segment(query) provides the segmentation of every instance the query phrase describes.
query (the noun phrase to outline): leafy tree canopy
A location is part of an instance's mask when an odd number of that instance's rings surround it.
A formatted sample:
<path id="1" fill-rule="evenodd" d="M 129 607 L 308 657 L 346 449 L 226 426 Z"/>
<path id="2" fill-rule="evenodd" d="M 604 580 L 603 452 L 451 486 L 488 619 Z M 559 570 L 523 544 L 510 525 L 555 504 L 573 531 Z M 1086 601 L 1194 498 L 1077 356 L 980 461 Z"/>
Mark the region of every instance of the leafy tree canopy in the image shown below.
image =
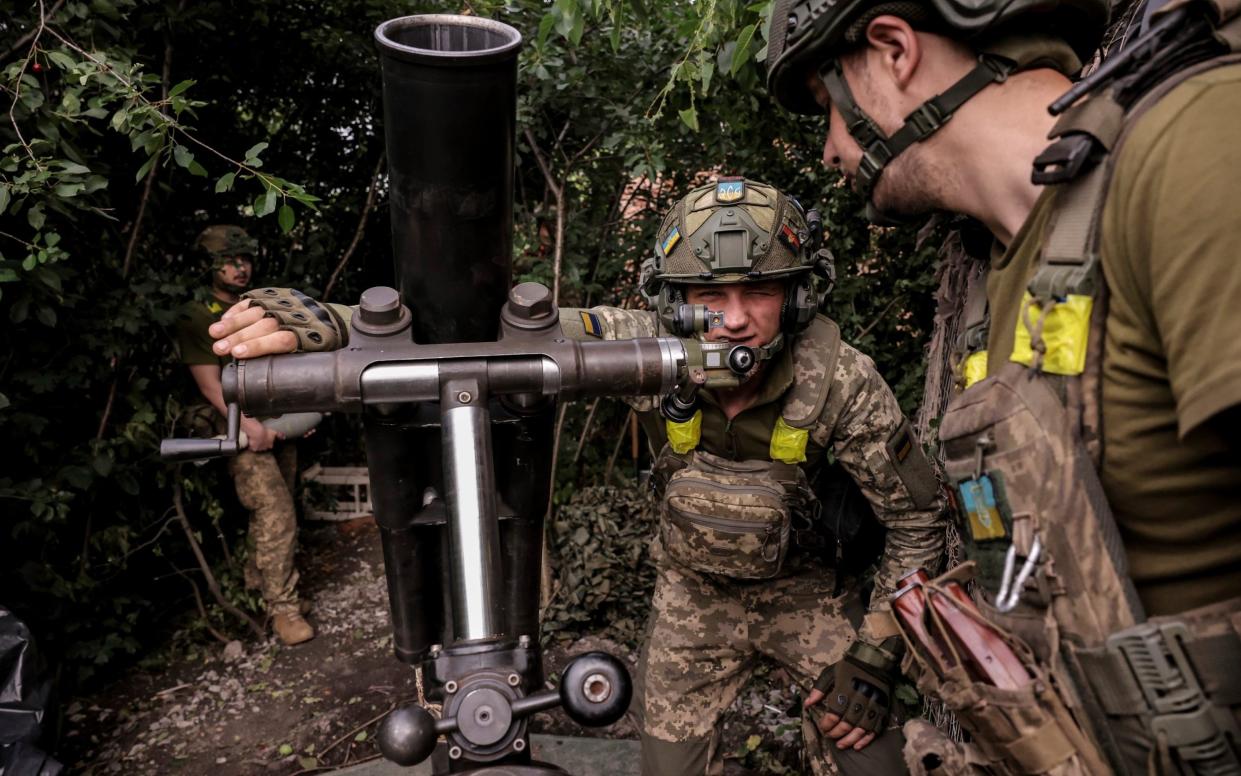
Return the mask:
<path id="1" fill-rule="evenodd" d="M 659 213 L 690 185 L 715 174 L 742 174 L 772 182 L 807 202 L 821 203 L 840 279 L 829 310 L 852 342 L 873 355 L 908 410 L 920 392 L 922 347 L 929 325 L 934 251 L 916 248 L 910 231 L 866 227 L 856 198 L 819 164 L 822 122 L 787 116 L 764 94 L 762 62 L 771 3 L 710 0 L 690 4 L 632 0 L 535 0 L 436 2 L 264 0 L 45 0 L 10 11 L 0 23 L 0 74 L 6 118 L 0 125 L 0 421 L 8 464 L 0 474 L 6 519 L 0 531 L 0 600 L 29 619 L 55 654 L 68 657 L 79 673 L 139 653 L 142 629 L 187 605 L 193 560 L 183 538 L 170 526 L 173 482 L 181 483 L 191 517 L 220 574 L 235 572 L 238 523 L 227 508 L 227 483 L 218 466 L 168 468 L 153 457 L 160 438 L 177 432 L 176 419 L 193 394 L 174 356 L 169 329 L 178 308 L 205 283 L 207 267 L 189 246 L 207 224 L 240 222 L 261 242 L 258 279 L 350 302 L 366 286 L 391 282 L 379 67 L 371 36 L 377 23 L 395 16 L 426 11 L 471 13 L 504 20 L 526 36 L 520 62 L 515 274 L 556 286 L 562 304 L 638 304 L 633 288 L 639 261 L 651 250 Z M 564 438 L 607 438 L 563 458 L 561 493 L 600 471 L 623 427 L 623 412 L 608 408 L 591 422 L 571 412 Z M 340 420 L 330 445 L 356 455 L 349 425 Z"/>

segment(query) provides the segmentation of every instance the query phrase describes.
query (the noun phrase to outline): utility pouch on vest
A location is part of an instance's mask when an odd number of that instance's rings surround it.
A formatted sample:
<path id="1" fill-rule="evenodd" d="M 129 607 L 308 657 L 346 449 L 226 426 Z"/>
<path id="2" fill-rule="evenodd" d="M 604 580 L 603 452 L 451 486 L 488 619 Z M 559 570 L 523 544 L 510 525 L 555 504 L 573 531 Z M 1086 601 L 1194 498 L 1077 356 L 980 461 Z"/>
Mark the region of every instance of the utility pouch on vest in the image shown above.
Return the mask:
<path id="1" fill-rule="evenodd" d="M 988 774 L 1080 776 L 1107 773 L 1105 763 L 1055 690 L 1055 684 L 1026 644 L 982 614 L 960 584 L 973 568 L 967 563 L 932 581 L 922 576 L 908 584 L 893 598 L 893 615 L 908 647 L 903 668 L 923 692 L 939 697 L 971 735 L 971 741 L 962 746 L 962 761 L 982 766 Z"/>
<path id="2" fill-rule="evenodd" d="M 789 548 L 793 512 L 802 507 L 807 488 L 804 474 L 797 466 L 765 461 L 732 461 L 700 451 L 694 451 L 685 466 L 671 474 L 666 485 L 660 529 L 663 547 L 671 559 L 696 571 L 744 579 L 765 579 L 778 575 Z"/>
<path id="3" fill-rule="evenodd" d="M 1079 437 L 1078 426 L 1048 381 L 1020 365 L 1011 363 L 954 399 L 940 425 L 940 436 L 946 472 L 955 490 L 958 516 L 967 555 L 979 561 L 980 581 L 1001 620 L 1046 614 L 1053 633 L 1086 645 L 1101 645 L 1109 634 L 1138 622 L 1143 613 L 1128 573 L 1119 534 L 1090 457 Z M 1054 658 L 1056 635 L 1030 645 L 1044 662 Z"/>

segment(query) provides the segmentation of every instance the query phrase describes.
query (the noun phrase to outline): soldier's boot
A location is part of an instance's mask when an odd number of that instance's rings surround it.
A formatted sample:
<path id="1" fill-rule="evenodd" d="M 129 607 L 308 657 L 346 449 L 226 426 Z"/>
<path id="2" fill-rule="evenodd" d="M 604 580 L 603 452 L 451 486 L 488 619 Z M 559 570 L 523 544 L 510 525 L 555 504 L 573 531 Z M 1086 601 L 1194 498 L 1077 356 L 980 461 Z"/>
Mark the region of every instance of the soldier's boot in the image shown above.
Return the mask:
<path id="1" fill-rule="evenodd" d="M 276 634 L 285 645 L 290 646 L 305 642 L 313 638 L 315 634 L 313 627 L 308 623 L 299 611 L 276 613 L 273 618 L 273 629 Z"/>

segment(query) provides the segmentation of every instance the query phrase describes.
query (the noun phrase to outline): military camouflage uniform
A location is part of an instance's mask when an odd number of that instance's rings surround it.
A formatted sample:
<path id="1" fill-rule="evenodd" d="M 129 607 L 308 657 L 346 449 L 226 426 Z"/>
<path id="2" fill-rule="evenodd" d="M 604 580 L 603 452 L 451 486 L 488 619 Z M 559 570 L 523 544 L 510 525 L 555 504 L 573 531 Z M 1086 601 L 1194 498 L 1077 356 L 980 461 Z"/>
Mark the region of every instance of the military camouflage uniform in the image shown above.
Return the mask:
<path id="1" fill-rule="evenodd" d="M 251 513 L 248 536 L 249 556 L 246 571 L 247 584 L 259 589 L 271 614 L 293 613 L 298 611 L 297 572 L 294 566 L 297 533 L 296 512 L 292 495 L 296 469 L 296 447 L 294 442 L 278 442 L 272 450 L 260 452 L 245 450 L 229 461 L 229 471 L 234 481 L 239 502 Z M 181 362 L 187 365 L 210 364 L 222 366 L 223 360 L 214 355 L 207 329 L 223 312 L 226 306 L 207 294 L 203 300 L 193 300 L 181 308 L 176 327 Z M 213 407 L 199 403 L 187 411 L 190 429 L 204 437 L 225 432 L 224 420 Z"/>
<path id="2" fill-rule="evenodd" d="M 804 688 L 809 688 L 821 669 L 840 660 L 850 643 L 869 635 L 856 579 L 838 579 L 835 569 L 814 553 L 792 549 L 777 579 L 743 580 L 696 572 L 672 560 L 657 542 L 654 550 L 658 574 L 648 635 L 639 671 L 644 773 L 721 773 L 720 719 L 748 680 L 761 654 L 775 660 Z M 883 609 L 898 577 L 913 568 L 938 566 L 943 547 L 945 519 L 939 490 L 892 460 L 887 443 L 906 426 L 896 400 L 868 357 L 842 342 L 831 390 L 817 423 L 812 427 L 803 468 L 810 474 L 834 460 L 855 480 L 889 534 L 874 582 L 871 609 Z M 810 379 L 814 359 L 794 361 L 792 348 L 785 347 L 766 368 L 763 387 L 754 405 L 728 421 L 710 395 L 703 395 L 701 450 L 733 460 L 765 459 L 782 399 L 795 381 Z M 821 752 L 830 750 L 845 773 L 901 773 L 900 731 L 889 730 L 863 751 L 840 753 L 819 735 L 808 714 L 802 729 L 815 773 L 835 770 Z M 618 339 L 661 335 L 655 313 L 596 307 L 588 312 L 601 324 L 601 337 Z M 631 401 L 657 450 L 664 442 L 663 426 L 654 396 Z M 560 321 L 569 337 L 589 338 L 579 310 L 563 310 Z"/>

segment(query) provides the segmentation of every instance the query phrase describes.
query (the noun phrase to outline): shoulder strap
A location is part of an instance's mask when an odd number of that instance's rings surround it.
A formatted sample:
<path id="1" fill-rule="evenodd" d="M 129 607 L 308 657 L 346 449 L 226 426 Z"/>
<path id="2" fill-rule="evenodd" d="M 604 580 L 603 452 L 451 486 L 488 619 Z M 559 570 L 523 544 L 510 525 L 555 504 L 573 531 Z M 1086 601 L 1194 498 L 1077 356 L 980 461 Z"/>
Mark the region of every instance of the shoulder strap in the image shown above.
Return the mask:
<path id="1" fill-rule="evenodd" d="M 818 315 L 810 325 L 797 339 L 792 352 L 794 371 L 794 383 L 786 395 L 782 404 L 781 419 L 792 428 L 806 430 L 812 427 L 821 415 L 834 381 L 834 376 L 839 356 L 841 337 L 838 325 L 826 316 Z"/>
<path id="2" fill-rule="evenodd" d="M 1097 466 L 1102 460 L 1101 396 L 1102 346 L 1107 309 L 1107 288 L 1099 266 L 1100 220 L 1119 149 L 1147 110 L 1187 79 L 1214 68 L 1241 62 L 1241 53 L 1233 52 L 1189 66 L 1166 77 L 1127 111 L 1113 99 L 1110 92 L 1086 100 L 1067 111 L 1052 129 L 1051 138 L 1079 135 L 1091 138 L 1105 154 L 1104 160 L 1077 177 L 1060 184 L 1038 265 L 1028 287 L 1031 297 L 1042 305 L 1044 320 L 1056 303 L 1073 294 L 1093 299 L 1084 368 L 1079 381 L 1070 376 L 1059 391 L 1071 411 L 1079 416 L 1082 438 Z M 1219 29 L 1238 33 L 1237 40 L 1241 40 L 1241 17 L 1234 17 Z M 1040 335 L 1041 321 L 1031 329 L 1032 340 Z"/>

